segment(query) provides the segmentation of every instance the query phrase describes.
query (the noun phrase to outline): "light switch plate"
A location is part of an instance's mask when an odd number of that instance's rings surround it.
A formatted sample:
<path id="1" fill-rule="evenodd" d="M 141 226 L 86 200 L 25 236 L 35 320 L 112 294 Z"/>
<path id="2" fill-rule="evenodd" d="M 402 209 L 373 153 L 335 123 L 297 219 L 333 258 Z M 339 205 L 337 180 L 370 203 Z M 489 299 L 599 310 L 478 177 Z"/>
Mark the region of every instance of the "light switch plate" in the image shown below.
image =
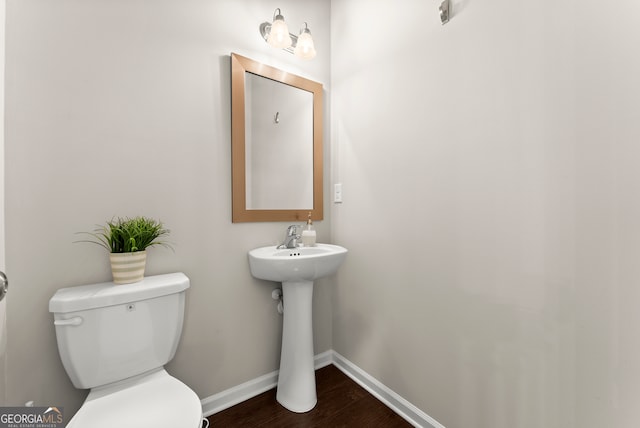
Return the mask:
<path id="1" fill-rule="evenodd" d="M 338 183 L 334 184 L 334 203 L 342 203 L 343 201 L 342 189 L 342 185 L 341 183 Z"/>

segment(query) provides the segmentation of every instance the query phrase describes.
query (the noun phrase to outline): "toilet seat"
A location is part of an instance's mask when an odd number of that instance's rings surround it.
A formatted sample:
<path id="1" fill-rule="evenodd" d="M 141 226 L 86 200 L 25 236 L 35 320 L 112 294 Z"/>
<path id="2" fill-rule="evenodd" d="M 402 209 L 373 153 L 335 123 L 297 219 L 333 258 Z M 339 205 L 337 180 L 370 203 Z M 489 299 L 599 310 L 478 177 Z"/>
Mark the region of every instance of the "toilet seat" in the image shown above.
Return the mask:
<path id="1" fill-rule="evenodd" d="M 187 386 L 161 369 L 104 387 L 92 389 L 82 406 L 69 423 L 66 428 L 176 428 L 200 428 L 202 423 L 202 410 L 201 403 L 197 395 Z"/>

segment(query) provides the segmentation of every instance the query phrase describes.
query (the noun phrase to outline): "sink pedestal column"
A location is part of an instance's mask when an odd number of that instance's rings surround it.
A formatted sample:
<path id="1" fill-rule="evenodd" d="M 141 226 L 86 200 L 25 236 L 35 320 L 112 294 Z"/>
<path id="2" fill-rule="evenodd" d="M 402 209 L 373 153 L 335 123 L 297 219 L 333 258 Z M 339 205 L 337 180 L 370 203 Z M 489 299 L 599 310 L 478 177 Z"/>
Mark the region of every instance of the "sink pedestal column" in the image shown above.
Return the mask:
<path id="1" fill-rule="evenodd" d="M 290 411 L 301 413 L 311 410 L 317 403 L 314 362 L 312 314 L 313 281 L 294 281 L 290 282 L 283 282 L 283 303 L 284 307 L 283 320 L 283 330 L 281 356 L 276 398 L 278 402 Z"/>

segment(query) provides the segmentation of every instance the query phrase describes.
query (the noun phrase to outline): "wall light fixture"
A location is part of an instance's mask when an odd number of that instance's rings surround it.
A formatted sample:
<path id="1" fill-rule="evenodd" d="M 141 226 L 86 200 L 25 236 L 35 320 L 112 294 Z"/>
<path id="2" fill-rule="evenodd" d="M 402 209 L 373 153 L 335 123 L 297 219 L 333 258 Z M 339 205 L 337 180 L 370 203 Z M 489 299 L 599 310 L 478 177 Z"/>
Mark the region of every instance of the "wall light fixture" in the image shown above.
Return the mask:
<path id="1" fill-rule="evenodd" d="M 266 42 L 273 47 L 283 49 L 303 59 L 309 60 L 316 56 L 316 52 L 311 34 L 306 21 L 298 36 L 290 33 L 279 8 L 274 11 L 273 23 L 264 22 L 259 26 L 260 33 Z"/>
<path id="2" fill-rule="evenodd" d="M 439 8 L 441 22 L 442 24 L 443 25 L 449 22 L 451 15 L 451 7 L 450 0 L 444 0 L 441 4 Z"/>
<path id="3" fill-rule="evenodd" d="M 292 40 L 289 34 L 288 27 L 283 17 L 279 8 L 277 8 L 274 12 L 273 22 L 270 26 L 270 31 L 268 32 L 266 40 L 269 45 L 275 48 L 280 48 L 284 49 L 289 48 L 292 44 Z"/>

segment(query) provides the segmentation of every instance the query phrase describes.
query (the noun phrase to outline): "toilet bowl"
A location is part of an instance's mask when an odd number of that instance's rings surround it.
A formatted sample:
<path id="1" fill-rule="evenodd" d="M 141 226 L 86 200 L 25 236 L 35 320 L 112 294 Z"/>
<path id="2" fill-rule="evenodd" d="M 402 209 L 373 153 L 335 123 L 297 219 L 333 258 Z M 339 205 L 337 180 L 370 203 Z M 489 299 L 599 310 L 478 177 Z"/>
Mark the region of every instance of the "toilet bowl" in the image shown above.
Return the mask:
<path id="1" fill-rule="evenodd" d="M 179 427 L 200 428 L 202 421 L 202 410 L 200 401 L 195 393 L 184 384 L 168 374 L 163 368 L 150 374 L 146 374 L 116 385 L 93 389 L 78 412 L 74 416 L 66 428 L 102 428 L 125 427 L 174 428 Z"/>
<path id="2" fill-rule="evenodd" d="M 90 389 L 89 394 L 81 407 L 68 424 L 67 428 L 200 428 L 202 423 L 202 408 L 198 396 L 186 385 L 168 373 L 163 367 L 174 357 L 182 330 L 185 294 L 190 281 L 182 272 L 148 277 L 138 283 L 122 285 L 104 283 L 59 289 L 49 302 L 49 309 L 53 314 L 60 357 L 70 379 L 77 388 Z"/>

